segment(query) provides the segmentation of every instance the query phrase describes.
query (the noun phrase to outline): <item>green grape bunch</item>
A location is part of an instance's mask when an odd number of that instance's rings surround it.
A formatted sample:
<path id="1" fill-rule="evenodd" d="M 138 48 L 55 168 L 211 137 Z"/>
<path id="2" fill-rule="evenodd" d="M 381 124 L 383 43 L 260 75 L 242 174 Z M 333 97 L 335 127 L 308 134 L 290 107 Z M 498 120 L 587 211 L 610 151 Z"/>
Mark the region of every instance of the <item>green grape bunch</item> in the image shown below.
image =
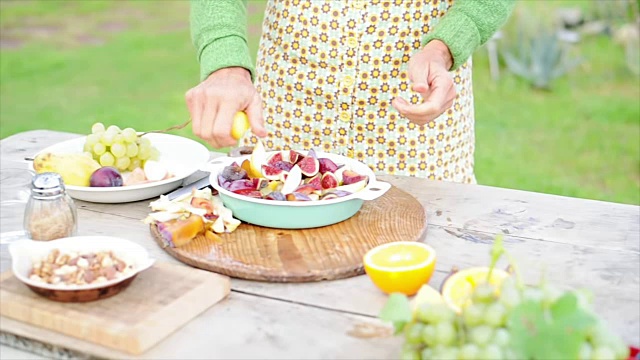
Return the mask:
<path id="1" fill-rule="evenodd" d="M 381 319 L 393 322 L 397 333 L 403 335 L 405 341 L 401 353 L 400 359 L 452 359 L 456 360 L 479 359 L 487 360 L 498 359 L 572 359 L 585 360 L 612 359 L 627 360 L 630 350 L 619 337 L 608 329 L 606 325 L 594 312 L 587 292 L 580 290 L 561 291 L 544 282 L 536 286 L 524 286 L 518 274 L 509 277 L 498 285 L 491 285 L 488 281 L 478 284 L 471 293 L 471 302 L 457 313 L 444 302 L 423 302 L 411 308 L 404 295 L 392 294 L 380 315 Z M 507 254 L 502 247 L 502 242 L 498 238 L 492 251 L 491 269 L 495 266 L 498 257 Z M 511 265 L 516 269 L 514 261 L 510 259 Z"/>
<path id="2" fill-rule="evenodd" d="M 84 145 L 83 151 L 90 154 L 101 166 L 111 166 L 116 168 L 120 171 L 132 171 L 138 168 L 143 168 L 146 160 L 157 160 L 160 154 L 147 138 L 138 136 L 138 133 L 132 128 L 121 129 L 115 125 L 111 125 L 105 129 L 104 124 L 97 122 L 91 126 L 91 133 L 86 138 Z"/>

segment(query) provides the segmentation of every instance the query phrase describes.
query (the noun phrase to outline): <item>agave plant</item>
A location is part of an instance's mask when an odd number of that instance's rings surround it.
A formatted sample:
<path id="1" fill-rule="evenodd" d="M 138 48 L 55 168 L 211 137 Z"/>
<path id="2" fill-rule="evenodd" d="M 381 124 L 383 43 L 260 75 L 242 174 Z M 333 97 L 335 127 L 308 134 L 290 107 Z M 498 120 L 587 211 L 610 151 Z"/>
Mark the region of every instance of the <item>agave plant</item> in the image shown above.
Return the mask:
<path id="1" fill-rule="evenodd" d="M 525 38 L 524 31 L 519 31 L 516 44 L 513 49 L 504 51 L 502 55 L 509 70 L 513 73 L 527 80 L 535 88 L 549 90 L 552 80 L 561 76 L 567 73 L 581 63 L 583 59 L 577 58 L 570 58 L 567 49 L 555 33 L 541 28 L 540 30 Z"/>

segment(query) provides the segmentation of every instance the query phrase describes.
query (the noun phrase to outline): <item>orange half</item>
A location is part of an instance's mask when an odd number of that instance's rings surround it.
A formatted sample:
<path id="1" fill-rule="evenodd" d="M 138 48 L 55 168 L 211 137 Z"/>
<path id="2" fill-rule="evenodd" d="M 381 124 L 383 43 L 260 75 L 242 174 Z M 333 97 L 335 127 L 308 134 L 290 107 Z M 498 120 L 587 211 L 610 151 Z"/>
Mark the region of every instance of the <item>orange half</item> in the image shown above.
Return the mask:
<path id="1" fill-rule="evenodd" d="M 430 279 L 435 269 L 436 259 L 436 253 L 434 249 L 424 243 L 416 242 L 394 242 L 378 246 L 365 253 L 363 260 L 365 271 L 374 284 L 382 291 L 388 294 L 396 292 L 410 296 L 416 294 L 423 284 L 427 283 Z"/>

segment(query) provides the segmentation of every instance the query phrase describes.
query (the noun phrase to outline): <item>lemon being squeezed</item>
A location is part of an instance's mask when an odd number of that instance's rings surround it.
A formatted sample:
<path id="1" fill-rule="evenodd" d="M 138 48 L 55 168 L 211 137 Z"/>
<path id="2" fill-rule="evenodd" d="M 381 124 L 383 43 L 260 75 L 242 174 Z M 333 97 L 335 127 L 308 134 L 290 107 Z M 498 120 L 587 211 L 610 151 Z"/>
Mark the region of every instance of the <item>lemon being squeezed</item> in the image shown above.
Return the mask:
<path id="1" fill-rule="evenodd" d="M 250 125 L 249 120 L 247 114 L 243 111 L 239 111 L 234 115 L 231 132 L 231 136 L 236 140 L 238 140 L 242 138 L 246 132 L 250 129 Z"/>

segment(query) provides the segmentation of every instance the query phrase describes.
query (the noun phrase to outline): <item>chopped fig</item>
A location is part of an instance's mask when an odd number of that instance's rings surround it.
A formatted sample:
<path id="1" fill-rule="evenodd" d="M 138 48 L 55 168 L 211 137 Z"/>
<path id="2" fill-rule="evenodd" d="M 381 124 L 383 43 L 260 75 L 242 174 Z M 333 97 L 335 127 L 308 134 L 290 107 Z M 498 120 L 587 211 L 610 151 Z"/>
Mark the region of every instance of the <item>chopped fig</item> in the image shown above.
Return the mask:
<path id="1" fill-rule="evenodd" d="M 218 175 L 218 182 L 220 186 L 224 189 L 229 190 L 230 184 L 231 186 L 231 181 L 229 181 L 224 178 L 220 175 Z"/>
<path id="2" fill-rule="evenodd" d="M 239 189 L 241 190 L 232 191 L 236 194 L 237 194 L 253 198 L 257 198 L 260 199 L 262 198 L 262 194 L 260 191 L 252 189 Z"/>
<path id="3" fill-rule="evenodd" d="M 285 156 L 283 156 L 283 160 L 287 161 L 293 164 L 295 164 L 300 160 L 301 160 L 302 155 L 296 151 L 290 150 L 289 149 L 288 158 L 285 158 Z"/>
<path id="4" fill-rule="evenodd" d="M 235 192 L 239 190 L 255 190 L 252 180 L 248 180 L 244 179 L 245 180 L 238 180 L 231 182 L 231 183 L 228 189 L 230 191 Z"/>
<path id="5" fill-rule="evenodd" d="M 326 193 L 321 196 L 320 195 L 320 200 L 327 200 L 339 198 L 337 197 L 339 196 L 332 192 L 327 192 L 329 193 Z"/>
<path id="6" fill-rule="evenodd" d="M 283 156 L 282 152 L 276 152 L 274 153 L 268 157 L 267 165 L 275 166 L 273 165 L 280 161 L 283 161 Z"/>
<path id="7" fill-rule="evenodd" d="M 317 155 L 314 149 L 310 149 L 307 154 L 307 157 L 311 157 L 315 159 L 318 159 Z"/>
<path id="8" fill-rule="evenodd" d="M 287 172 L 289 172 L 294 165 L 292 163 L 284 161 L 281 161 L 274 163 L 272 166 L 283 170 Z"/>
<path id="9" fill-rule="evenodd" d="M 313 186 L 307 184 L 299 186 L 295 191 L 294 189 L 294 193 L 301 193 L 307 195 L 311 194 L 312 193 L 316 190 Z"/>
<path id="10" fill-rule="evenodd" d="M 253 178 L 252 181 L 254 185 L 254 189 L 256 190 L 260 190 L 268 186 L 269 180 L 268 180 L 264 178 Z"/>
<path id="11" fill-rule="evenodd" d="M 339 165 L 338 168 L 333 173 L 338 181 L 338 184 L 342 184 L 343 180 L 343 172 L 347 170 L 347 167 L 344 165 Z"/>
<path id="12" fill-rule="evenodd" d="M 319 172 L 322 174 L 329 172 L 333 173 L 334 172 L 338 169 L 338 166 L 331 160 L 327 158 L 320 158 L 318 159 L 319 163 Z"/>
<path id="13" fill-rule="evenodd" d="M 269 180 L 277 180 L 282 179 L 284 174 L 285 174 L 285 170 L 269 165 L 263 165 L 262 168 L 262 172 L 265 178 Z"/>
<path id="14" fill-rule="evenodd" d="M 265 199 L 279 201 L 286 201 L 286 198 L 281 192 L 277 191 L 272 191 L 272 192 L 268 194 L 265 198 Z"/>
<path id="15" fill-rule="evenodd" d="M 300 168 L 303 175 L 307 177 L 312 177 L 318 173 L 319 169 L 319 160 L 311 156 L 307 156 L 297 164 Z"/>
<path id="16" fill-rule="evenodd" d="M 305 183 L 309 185 L 314 187 L 317 190 L 321 190 L 322 188 L 321 181 L 322 177 L 323 176 L 319 173 L 314 176 L 305 180 Z"/>
<path id="17" fill-rule="evenodd" d="M 289 201 L 311 201 L 311 199 L 307 195 L 300 193 L 293 192 L 293 193 L 288 194 L 286 195 L 286 199 Z"/>
<path id="18" fill-rule="evenodd" d="M 329 172 L 327 172 L 322 175 L 321 181 L 321 185 L 323 189 L 329 189 L 334 188 L 338 186 L 338 181 L 336 177 L 333 173 Z"/>
<path id="19" fill-rule="evenodd" d="M 221 176 L 225 179 L 229 181 L 234 181 L 248 178 L 247 171 L 238 166 L 226 166 L 223 170 L 221 174 Z"/>
<path id="20" fill-rule="evenodd" d="M 311 193 L 313 194 L 309 194 L 308 196 L 312 201 L 316 201 L 319 200 L 319 195 L 315 193 Z"/>
<path id="21" fill-rule="evenodd" d="M 342 185 L 348 185 L 356 183 L 364 180 L 368 180 L 368 177 L 365 175 L 361 175 L 353 171 L 349 170 L 345 170 L 342 174 L 342 178 L 343 180 Z"/>

